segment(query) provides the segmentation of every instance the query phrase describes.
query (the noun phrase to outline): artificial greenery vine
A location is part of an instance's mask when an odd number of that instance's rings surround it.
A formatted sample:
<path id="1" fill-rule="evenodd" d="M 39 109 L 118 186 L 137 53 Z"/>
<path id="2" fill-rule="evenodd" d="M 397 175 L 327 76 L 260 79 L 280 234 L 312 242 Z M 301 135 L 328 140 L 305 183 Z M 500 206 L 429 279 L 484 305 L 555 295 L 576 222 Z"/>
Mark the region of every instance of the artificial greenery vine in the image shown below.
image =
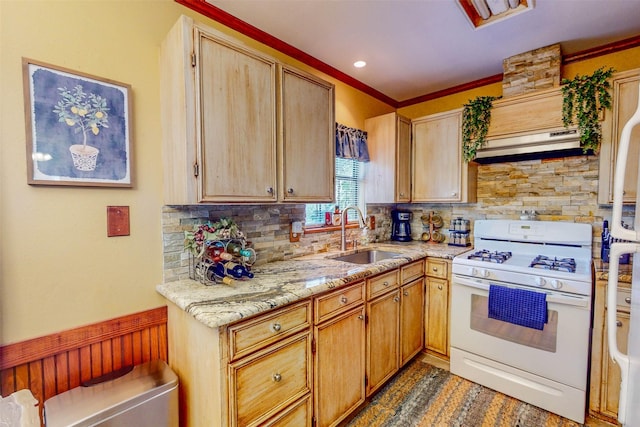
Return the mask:
<path id="1" fill-rule="evenodd" d="M 462 137 L 463 155 L 466 162 L 470 161 L 475 158 L 477 150 L 484 145 L 491 118 L 491 112 L 493 101 L 502 97 L 486 96 L 479 96 L 465 104 L 462 113 Z"/>
<path id="2" fill-rule="evenodd" d="M 611 96 L 609 92 L 610 84 L 609 79 L 614 71 L 612 67 L 605 70 L 603 66 L 589 76 L 576 75 L 572 80 L 562 79 L 563 106 L 562 117 L 565 127 L 575 124 L 574 120 L 577 120 L 577 124 L 580 134 L 580 140 L 583 152 L 587 153 L 591 149 L 596 155 L 599 151 L 602 138 L 601 128 L 598 115 L 605 110 L 611 108 Z"/>

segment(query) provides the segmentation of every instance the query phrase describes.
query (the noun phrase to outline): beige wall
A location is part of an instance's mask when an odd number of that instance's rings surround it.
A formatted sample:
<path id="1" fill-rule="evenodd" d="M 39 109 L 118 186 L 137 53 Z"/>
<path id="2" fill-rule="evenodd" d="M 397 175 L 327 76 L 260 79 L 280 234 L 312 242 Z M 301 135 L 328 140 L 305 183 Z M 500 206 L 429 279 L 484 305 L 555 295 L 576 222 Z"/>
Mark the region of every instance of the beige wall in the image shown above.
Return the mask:
<path id="1" fill-rule="evenodd" d="M 155 286 L 162 281 L 162 233 L 161 229 L 162 175 L 158 61 L 160 42 L 181 13 L 229 33 L 233 32 L 170 0 L 138 1 L 60 1 L 0 0 L 0 103 L 1 107 L 0 184 L 0 344 L 10 343 L 164 305 L 164 299 L 155 292 Z M 133 104 L 132 116 L 135 188 L 131 189 L 27 186 L 25 127 L 21 57 L 29 58 L 131 85 Z M 337 121 L 350 126 L 363 127 L 365 118 L 391 111 L 389 106 L 343 84 L 336 84 Z M 106 238 L 106 208 L 110 205 L 128 205 L 131 212 L 131 236 Z M 257 43 L 248 41 L 258 48 L 273 53 Z M 283 59 L 296 65 L 289 57 Z"/>

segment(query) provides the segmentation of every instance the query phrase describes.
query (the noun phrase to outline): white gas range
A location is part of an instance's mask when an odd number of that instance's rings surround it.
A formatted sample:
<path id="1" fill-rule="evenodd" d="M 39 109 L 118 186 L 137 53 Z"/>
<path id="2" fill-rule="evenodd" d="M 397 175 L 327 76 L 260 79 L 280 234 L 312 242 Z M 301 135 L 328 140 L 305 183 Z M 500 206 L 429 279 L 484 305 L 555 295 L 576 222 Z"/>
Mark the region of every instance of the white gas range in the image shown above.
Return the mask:
<path id="1" fill-rule="evenodd" d="M 541 221 L 477 220 L 474 225 L 474 249 L 453 259 L 452 273 L 451 320 L 451 372 L 504 393 L 581 423 L 585 415 L 591 321 L 592 291 L 592 227 L 588 224 Z"/>

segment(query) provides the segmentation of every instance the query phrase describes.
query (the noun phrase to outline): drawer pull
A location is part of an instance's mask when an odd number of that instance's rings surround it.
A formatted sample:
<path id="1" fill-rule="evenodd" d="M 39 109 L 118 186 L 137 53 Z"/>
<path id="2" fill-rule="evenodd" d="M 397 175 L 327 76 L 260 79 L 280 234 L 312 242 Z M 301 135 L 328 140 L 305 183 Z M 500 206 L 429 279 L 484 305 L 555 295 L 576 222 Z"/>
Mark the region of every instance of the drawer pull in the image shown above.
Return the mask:
<path id="1" fill-rule="evenodd" d="M 631 304 L 631 297 L 625 297 L 624 301 L 629 304 Z"/>
<path id="2" fill-rule="evenodd" d="M 432 268 L 433 272 L 437 272 L 438 270 L 438 268 L 436 267 L 434 267 Z"/>
<path id="3" fill-rule="evenodd" d="M 278 323 L 273 323 L 271 327 L 272 331 L 275 332 L 279 332 L 281 329 L 281 325 Z"/>
<path id="4" fill-rule="evenodd" d="M 616 321 L 616 326 L 618 327 L 622 327 L 622 322 L 619 320 Z"/>
<path id="5" fill-rule="evenodd" d="M 341 296 L 340 301 L 342 304 L 346 304 L 348 301 L 347 297 L 345 296 Z"/>
<path id="6" fill-rule="evenodd" d="M 273 382 L 280 382 L 282 378 L 281 374 L 280 373 L 276 373 L 272 375 L 272 378 Z"/>
<path id="7" fill-rule="evenodd" d="M 383 284 L 383 286 L 388 287 L 389 286 L 389 282 L 387 281 L 386 280 Z"/>

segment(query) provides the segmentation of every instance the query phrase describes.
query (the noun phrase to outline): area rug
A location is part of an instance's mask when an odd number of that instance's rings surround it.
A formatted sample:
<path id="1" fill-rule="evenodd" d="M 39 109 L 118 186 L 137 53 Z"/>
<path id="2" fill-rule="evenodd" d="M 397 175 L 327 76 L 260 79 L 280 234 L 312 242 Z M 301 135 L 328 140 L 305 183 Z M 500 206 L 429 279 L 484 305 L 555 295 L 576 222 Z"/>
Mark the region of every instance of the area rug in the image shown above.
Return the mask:
<path id="1" fill-rule="evenodd" d="M 417 358 L 406 367 L 374 396 L 372 400 L 347 426 L 354 427 L 414 427 L 438 426 L 447 427 L 543 427 L 579 427 L 579 424 L 508 396 L 451 374 L 447 371 L 428 364 Z"/>

